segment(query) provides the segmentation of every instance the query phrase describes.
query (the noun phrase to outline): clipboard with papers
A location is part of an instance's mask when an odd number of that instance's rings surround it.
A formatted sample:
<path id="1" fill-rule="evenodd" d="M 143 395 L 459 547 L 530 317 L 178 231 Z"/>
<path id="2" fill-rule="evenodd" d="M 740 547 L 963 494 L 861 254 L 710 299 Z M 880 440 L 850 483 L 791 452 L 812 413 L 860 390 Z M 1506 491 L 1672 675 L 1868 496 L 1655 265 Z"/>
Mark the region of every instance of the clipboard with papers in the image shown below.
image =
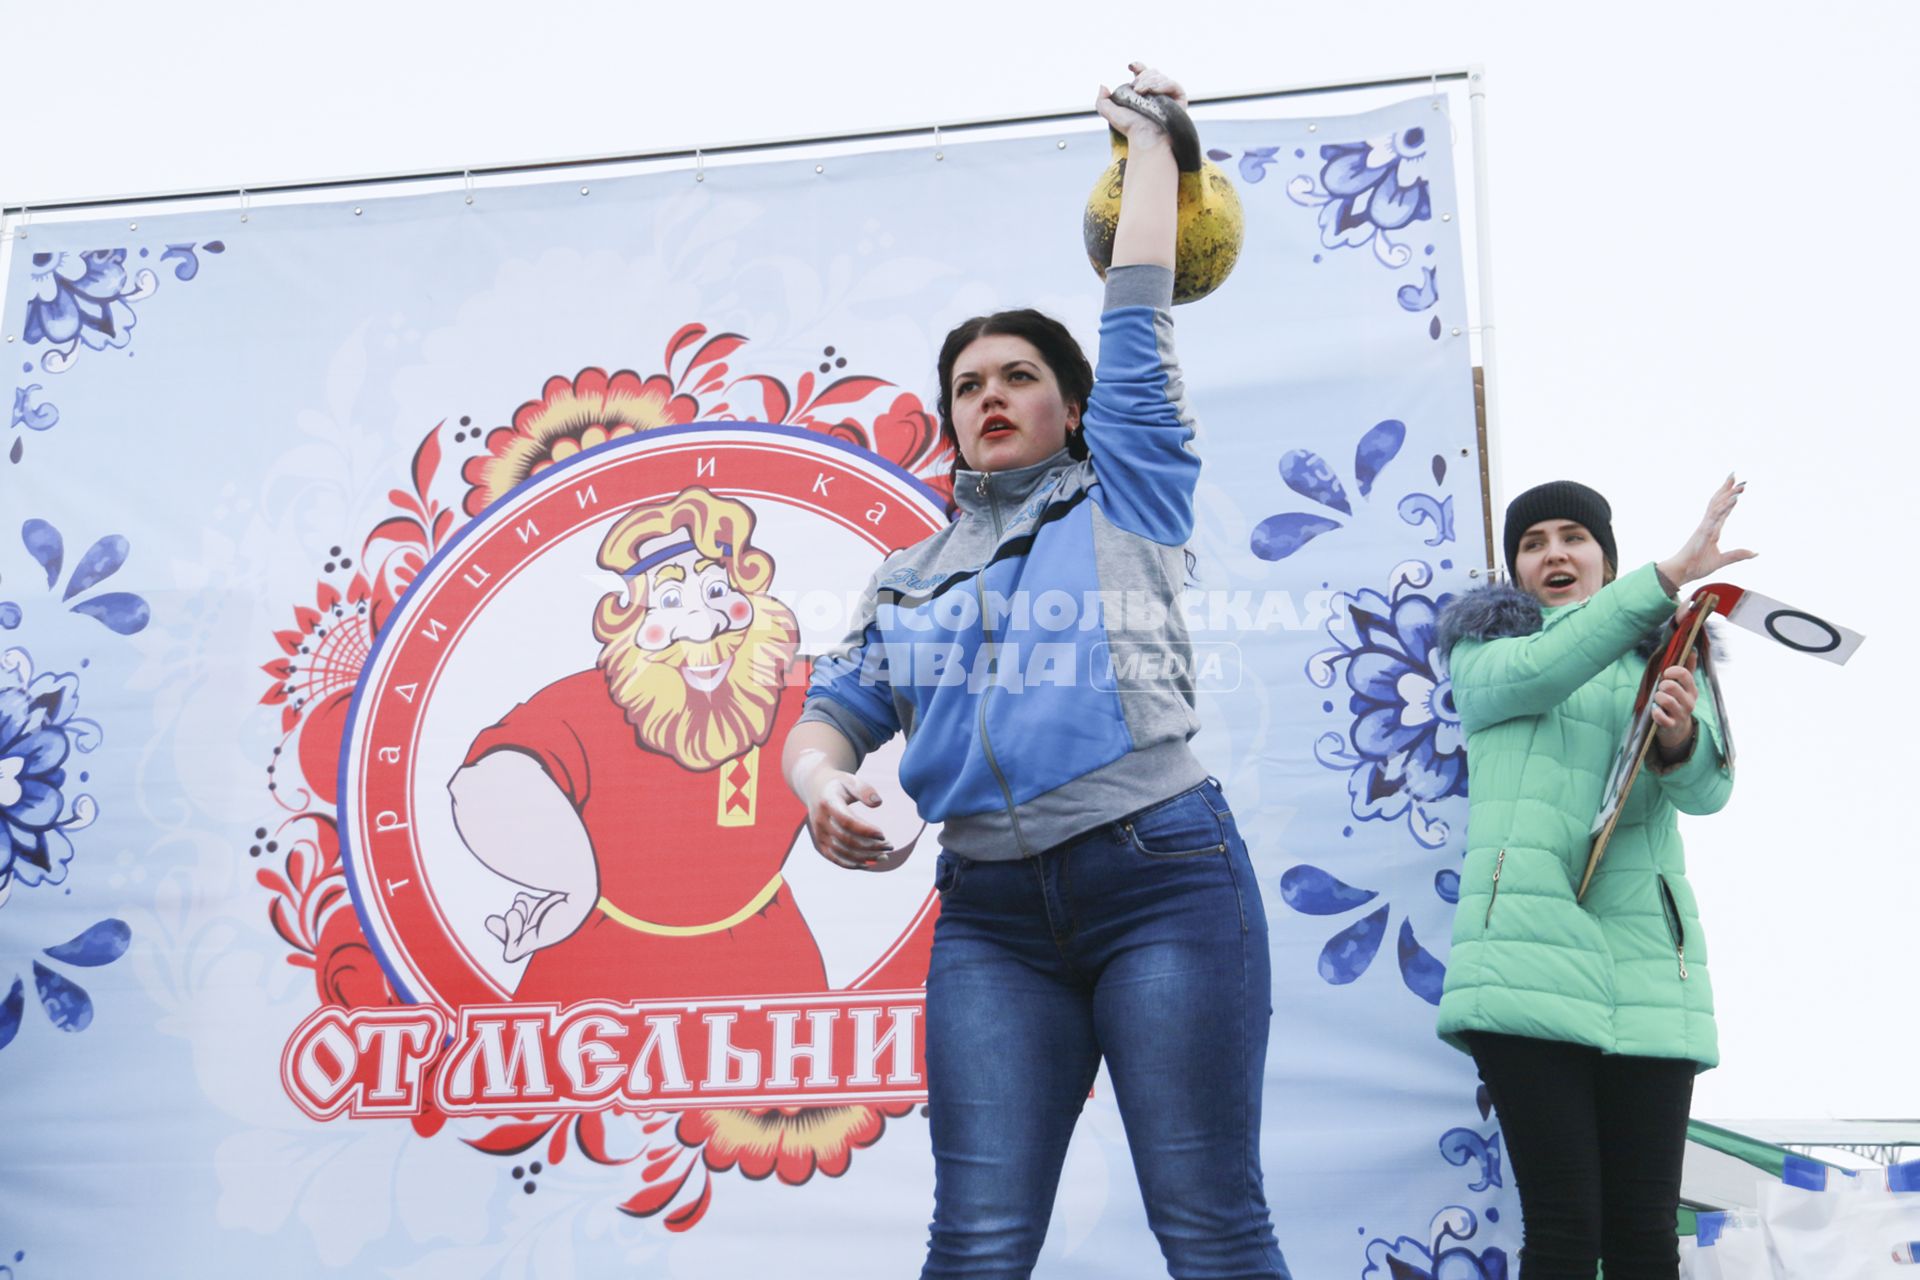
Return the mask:
<path id="1" fill-rule="evenodd" d="M 1861 634 L 1762 594 L 1727 583 L 1709 583 L 1695 591 L 1684 611 L 1677 615 L 1671 638 L 1649 660 L 1635 700 L 1632 719 L 1616 754 L 1590 834 L 1590 851 L 1575 899 L 1584 899 L 1634 785 L 1654 744 L 1651 696 L 1663 672 L 1674 665 L 1687 666 L 1705 680 L 1717 716 L 1725 766 L 1732 767 L 1734 751 L 1726 704 L 1713 661 L 1712 639 L 1705 627 L 1707 616 L 1718 612 L 1734 625 L 1764 636 L 1787 648 L 1843 665 L 1864 640 Z"/>

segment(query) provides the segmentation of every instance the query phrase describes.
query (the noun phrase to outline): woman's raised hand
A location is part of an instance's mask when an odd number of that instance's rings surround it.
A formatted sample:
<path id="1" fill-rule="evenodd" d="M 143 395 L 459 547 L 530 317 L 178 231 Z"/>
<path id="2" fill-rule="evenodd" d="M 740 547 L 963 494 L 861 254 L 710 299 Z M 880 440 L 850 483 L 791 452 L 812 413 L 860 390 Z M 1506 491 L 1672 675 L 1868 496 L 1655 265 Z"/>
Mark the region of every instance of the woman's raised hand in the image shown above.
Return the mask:
<path id="1" fill-rule="evenodd" d="M 1102 84 L 1097 92 L 1095 109 L 1113 128 L 1127 137 L 1129 147 L 1165 142 L 1165 132 L 1158 122 L 1138 112 L 1114 102 L 1109 89 Z M 1140 62 L 1133 62 L 1128 67 L 1134 74 L 1129 86 L 1139 93 L 1169 97 L 1184 107 L 1188 104 L 1186 92 L 1178 83 L 1163 73 Z"/>
<path id="2" fill-rule="evenodd" d="M 1676 588 L 1687 582 L 1711 575 L 1728 565 L 1755 557 L 1756 552 L 1745 549 L 1722 551 L 1719 544 L 1724 524 L 1737 503 L 1746 485 L 1730 475 L 1715 492 L 1700 523 L 1680 550 L 1656 566 Z"/>
<path id="3" fill-rule="evenodd" d="M 1166 132 L 1158 121 L 1115 102 L 1106 86 L 1099 88 L 1095 110 L 1126 138 L 1128 153 L 1119 214 L 1115 229 L 1110 267 L 1140 265 L 1174 268 L 1177 231 L 1178 172 Z M 1185 105 L 1185 91 L 1176 82 L 1143 64 L 1134 62 L 1132 87 L 1138 92 L 1162 94 Z"/>

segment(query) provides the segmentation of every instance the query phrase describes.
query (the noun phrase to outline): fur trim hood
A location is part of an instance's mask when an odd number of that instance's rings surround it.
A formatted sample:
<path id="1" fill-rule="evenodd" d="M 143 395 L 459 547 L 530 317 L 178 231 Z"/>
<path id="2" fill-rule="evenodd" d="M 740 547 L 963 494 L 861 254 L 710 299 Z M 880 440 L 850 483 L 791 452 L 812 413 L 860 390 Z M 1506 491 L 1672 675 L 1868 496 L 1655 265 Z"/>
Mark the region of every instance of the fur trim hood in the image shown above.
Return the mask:
<path id="1" fill-rule="evenodd" d="M 1502 581 L 1480 586 L 1454 597 L 1441 612 L 1438 624 L 1438 648 L 1448 655 L 1463 638 L 1479 641 L 1534 634 L 1544 625 L 1542 608 L 1535 597 Z"/>
<path id="2" fill-rule="evenodd" d="M 1464 639 L 1483 640 L 1534 634 L 1544 626 L 1543 608 L 1535 597 L 1505 582 L 1495 582 L 1473 589 L 1453 598 L 1442 611 L 1438 624 L 1437 648 L 1449 656 L 1457 643 Z M 1671 636 L 1672 620 L 1644 634 L 1633 650 L 1643 660 L 1650 658 Z M 1710 637 L 1718 639 L 1717 619 L 1709 619 Z M 1723 646 L 1715 646 L 1716 658 L 1723 654 Z"/>

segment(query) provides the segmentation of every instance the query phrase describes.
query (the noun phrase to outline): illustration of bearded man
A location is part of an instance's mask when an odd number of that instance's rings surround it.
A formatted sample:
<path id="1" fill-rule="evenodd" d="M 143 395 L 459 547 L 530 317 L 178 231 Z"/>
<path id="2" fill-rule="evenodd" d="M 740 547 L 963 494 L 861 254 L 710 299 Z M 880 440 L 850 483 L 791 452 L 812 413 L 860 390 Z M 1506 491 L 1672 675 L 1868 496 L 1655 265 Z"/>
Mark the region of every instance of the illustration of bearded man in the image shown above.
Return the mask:
<path id="1" fill-rule="evenodd" d="M 477 736 L 450 784 L 456 825 L 469 850 L 490 869 L 524 887 L 507 910 L 484 921 L 508 961 L 530 957 L 513 997 L 522 1001 L 701 997 L 826 989 L 821 953 L 782 879 L 781 869 L 805 821 L 805 811 L 777 777 L 780 749 L 805 700 L 805 671 L 794 671 L 799 629 L 790 610 L 768 594 L 775 561 L 750 542 L 756 516 L 746 504 L 692 486 L 669 500 L 633 508 L 603 538 L 597 561 L 625 582 L 598 602 L 592 632 L 602 646 L 597 665 L 547 685 Z"/>

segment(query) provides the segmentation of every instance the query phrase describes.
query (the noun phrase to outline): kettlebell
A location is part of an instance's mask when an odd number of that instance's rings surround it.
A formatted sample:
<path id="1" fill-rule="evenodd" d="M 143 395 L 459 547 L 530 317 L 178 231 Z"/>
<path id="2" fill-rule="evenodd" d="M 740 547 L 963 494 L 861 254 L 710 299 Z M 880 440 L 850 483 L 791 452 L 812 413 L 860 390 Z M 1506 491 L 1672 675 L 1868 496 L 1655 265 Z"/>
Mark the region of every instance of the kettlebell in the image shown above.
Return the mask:
<path id="1" fill-rule="evenodd" d="M 1159 122 L 1167 132 L 1179 174 L 1177 232 L 1173 302 L 1178 305 L 1205 297 L 1223 284 L 1237 261 L 1244 238 L 1244 212 L 1232 182 L 1218 166 L 1203 161 L 1197 131 L 1188 113 L 1174 99 L 1159 95 L 1143 95 L 1126 85 L 1111 91 L 1113 101 Z M 1083 222 L 1083 241 L 1093 268 L 1103 280 L 1111 263 L 1127 156 L 1127 137 L 1116 130 L 1111 133 L 1112 161 L 1095 184 L 1086 204 Z"/>

